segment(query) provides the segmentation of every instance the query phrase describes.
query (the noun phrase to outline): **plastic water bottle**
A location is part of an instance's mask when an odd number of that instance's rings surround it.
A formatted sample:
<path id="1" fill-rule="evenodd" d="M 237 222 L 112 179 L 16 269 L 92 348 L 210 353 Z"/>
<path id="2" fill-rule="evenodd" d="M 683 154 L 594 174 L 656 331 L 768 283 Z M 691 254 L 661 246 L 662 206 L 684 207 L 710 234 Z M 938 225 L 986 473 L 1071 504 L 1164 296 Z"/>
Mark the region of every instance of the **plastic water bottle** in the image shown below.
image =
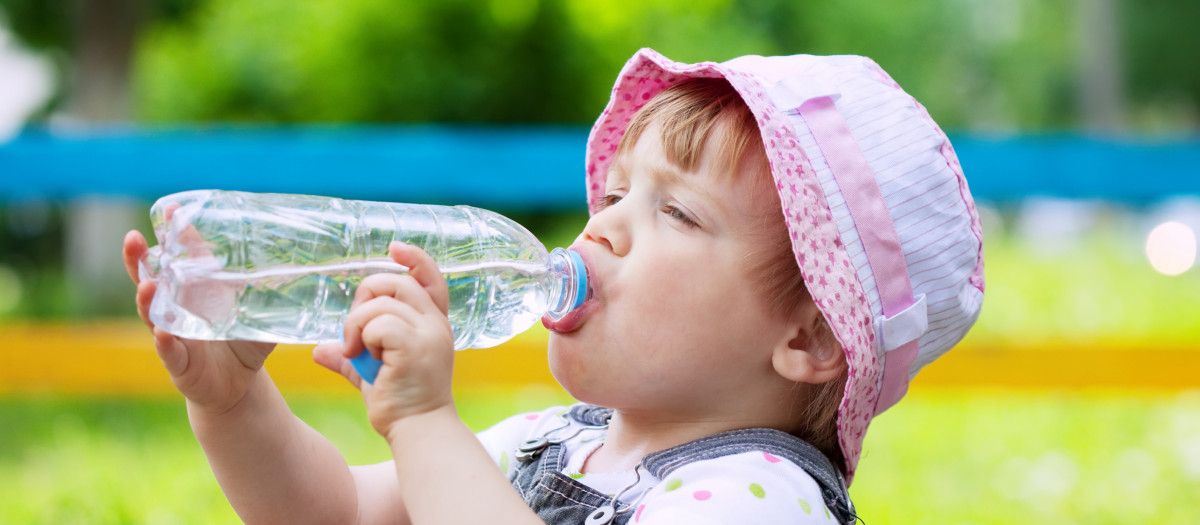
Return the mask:
<path id="1" fill-rule="evenodd" d="M 456 349 L 492 347 L 529 328 L 545 314 L 558 320 L 585 301 L 588 290 L 586 269 L 578 253 L 560 248 L 549 252 L 526 228 L 496 213 L 477 208 L 353 201 L 318 196 L 198 190 L 164 196 L 152 206 L 150 216 L 159 245 L 151 248 L 139 263 L 139 274 L 158 285 L 148 314 L 155 325 L 181 338 L 205 340 L 244 340 L 286 343 L 328 343 L 342 340 L 343 326 L 359 283 L 373 273 L 407 271 L 388 256 L 388 245 L 395 240 L 420 247 L 437 262 L 449 285 L 449 315 Z M 372 382 L 379 363 L 365 351 L 353 361 L 361 376 Z"/>

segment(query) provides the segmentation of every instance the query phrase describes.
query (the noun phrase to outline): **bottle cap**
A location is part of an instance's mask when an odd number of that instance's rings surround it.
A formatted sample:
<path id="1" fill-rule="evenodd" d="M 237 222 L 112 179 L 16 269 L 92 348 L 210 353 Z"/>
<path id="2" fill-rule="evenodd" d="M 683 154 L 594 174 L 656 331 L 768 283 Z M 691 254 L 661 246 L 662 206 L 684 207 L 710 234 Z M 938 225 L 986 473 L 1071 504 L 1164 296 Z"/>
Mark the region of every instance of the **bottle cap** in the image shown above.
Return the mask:
<path id="1" fill-rule="evenodd" d="M 576 252 L 572 250 L 566 250 L 572 261 L 572 265 L 576 275 L 575 284 L 576 282 L 575 300 L 570 309 L 570 311 L 580 306 L 587 299 L 588 285 L 588 280 L 587 269 L 581 256 Z"/>
<path id="2" fill-rule="evenodd" d="M 360 354 L 350 359 L 353 368 L 367 384 L 373 384 L 376 377 L 382 366 L 382 361 L 376 359 L 364 348 Z"/>

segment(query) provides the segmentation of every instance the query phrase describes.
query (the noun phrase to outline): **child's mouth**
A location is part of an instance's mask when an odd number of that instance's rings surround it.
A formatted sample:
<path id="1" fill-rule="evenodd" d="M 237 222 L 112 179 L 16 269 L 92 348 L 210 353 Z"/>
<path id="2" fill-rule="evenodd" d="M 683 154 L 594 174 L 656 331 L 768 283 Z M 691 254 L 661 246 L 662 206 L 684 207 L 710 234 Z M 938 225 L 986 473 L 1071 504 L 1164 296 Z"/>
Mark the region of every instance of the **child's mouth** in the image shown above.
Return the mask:
<path id="1" fill-rule="evenodd" d="M 589 298 L 582 304 L 558 320 L 554 320 L 548 315 L 542 317 L 542 323 L 544 327 L 553 332 L 560 333 L 567 333 L 577 330 L 583 323 L 586 316 L 598 303 L 594 298 Z"/>

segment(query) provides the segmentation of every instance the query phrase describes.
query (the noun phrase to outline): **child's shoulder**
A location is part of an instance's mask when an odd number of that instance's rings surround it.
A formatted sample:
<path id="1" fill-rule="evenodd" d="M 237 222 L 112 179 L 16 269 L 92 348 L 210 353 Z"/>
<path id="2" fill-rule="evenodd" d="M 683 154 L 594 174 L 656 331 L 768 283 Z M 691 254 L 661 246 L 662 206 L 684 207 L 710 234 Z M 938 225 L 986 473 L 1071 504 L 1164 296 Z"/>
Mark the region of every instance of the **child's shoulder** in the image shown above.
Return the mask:
<path id="1" fill-rule="evenodd" d="M 568 415 L 572 406 L 553 406 L 539 411 L 520 413 L 509 417 L 497 423 L 493 426 L 477 434 L 479 440 L 498 465 L 506 472 L 513 461 L 512 454 L 521 444 L 532 437 L 546 434 L 556 429 L 571 425 Z"/>
<path id="2" fill-rule="evenodd" d="M 644 519 L 655 518 L 668 522 L 689 516 L 703 516 L 717 523 L 824 522 L 833 520 L 826 507 L 819 484 L 808 472 L 797 464 L 764 451 L 749 451 L 688 463 L 674 470 L 646 495 L 643 508 L 639 509 Z"/>
<path id="3" fill-rule="evenodd" d="M 488 435 L 501 436 L 505 435 L 514 436 L 520 436 L 517 442 L 523 441 L 531 433 L 544 432 L 569 425 L 568 415 L 573 406 L 552 406 L 539 411 L 518 413 L 502 420 L 478 435 L 483 436 Z"/>

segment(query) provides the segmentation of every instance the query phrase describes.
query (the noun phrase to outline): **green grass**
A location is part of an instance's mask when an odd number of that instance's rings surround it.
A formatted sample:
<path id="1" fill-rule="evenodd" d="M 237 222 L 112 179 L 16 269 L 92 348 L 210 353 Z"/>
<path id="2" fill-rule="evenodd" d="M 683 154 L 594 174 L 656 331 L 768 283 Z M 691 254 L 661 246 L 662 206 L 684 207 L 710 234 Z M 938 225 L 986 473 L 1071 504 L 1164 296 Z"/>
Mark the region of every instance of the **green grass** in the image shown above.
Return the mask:
<path id="1" fill-rule="evenodd" d="M 1135 396 L 1134 395 L 957 391 L 916 393 L 876 421 L 869 434 L 863 464 L 851 492 L 867 524 L 970 523 L 1199 523 L 1193 497 L 1200 492 L 1200 394 Z M 5 524 L 214 524 L 239 522 L 222 496 L 187 425 L 181 401 L 25 397 L 0 399 L 0 523 Z M 337 444 L 351 463 L 387 460 L 387 449 L 366 422 L 360 400 L 353 397 L 330 399 L 296 396 L 290 402 L 299 415 Z M 513 393 L 485 392 L 460 396 L 460 410 L 470 427 L 480 429 L 510 413 L 564 400 L 551 392 Z"/>
<path id="2" fill-rule="evenodd" d="M 1144 253 L 1140 237 L 1120 230 L 1126 226 L 1104 223 L 1106 227 L 1098 227 L 1072 239 L 1048 247 L 1034 248 L 1015 235 L 985 237 L 985 272 L 987 285 L 983 309 L 979 320 L 972 329 L 970 337 L 995 347 L 1015 347 L 1064 344 L 1078 346 L 1101 344 L 1110 346 L 1154 344 L 1184 349 L 1196 348 L 1200 337 L 1200 324 L 1191 320 L 1200 319 L 1200 270 L 1195 268 L 1179 276 L 1162 275 L 1153 270 Z"/>
<path id="3" fill-rule="evenodd" d="M 0 524 L 238 523 L 206 469 L 204 457 L 190 433 L 180 401 L 145 401 L 62 399 L 4 399 L 0 407 Z"/>
<path id="4" fill-rule="evenodd" d="M 872 423 L 859 475 L 851 491 L 867 523 L 960 523 L 983 524 L 1053 523 L 1110 524 L 1149 523 L 1200 523 L 1194 499 L 1200 492 L 1200 393 L 1150 396 L 1103 394 L 984 392 L 915 394 Z"/>

